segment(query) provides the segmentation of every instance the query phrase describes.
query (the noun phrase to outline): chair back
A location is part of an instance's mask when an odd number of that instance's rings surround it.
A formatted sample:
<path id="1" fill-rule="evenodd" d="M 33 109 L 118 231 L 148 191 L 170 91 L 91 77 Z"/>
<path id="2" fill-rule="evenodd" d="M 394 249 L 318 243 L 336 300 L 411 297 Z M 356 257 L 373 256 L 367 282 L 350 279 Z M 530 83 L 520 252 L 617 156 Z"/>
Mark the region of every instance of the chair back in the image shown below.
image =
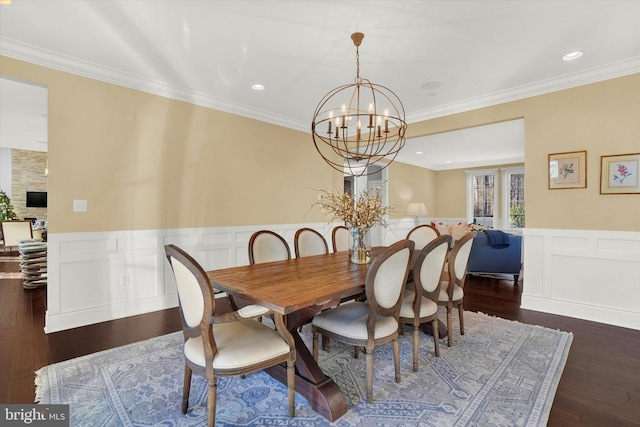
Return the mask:
<path id="1" fill-rule="evenodd" d="M 249 243 L 249 260 L 250 264 L 256 264 L 277 261 L 287 260 L 291 258 L 291 251 L 286 241 L 281 236 L 274 232 L 269 230 L 261 230 L 254 233 L 251 237 Z"/>
<path id="2" fill-rule="evenodd" d="M 29 239 L 33 237 L 32 226 L 32 222 L 28 220 L 13 220 L 9 221 L 2 221 L 0 226 L 2 233 L 5 248 L 11 246 L 18 246 L 19 240 L 24 239 Z"/>
<path id="3" fill-rule="evenodd" d="M 414 245 L 412 241 L 405 239 L 399 241 L 387 248 L 373 259 L 368 269 L 365 281 L 365 292 L 369 305 L 369 314 L 368 327 L 374 325 L 376 315 L 391 316 L 398 318 L 410 266 Z"/>
<path id="4" fill-rule="evenodd" d="M 442 235 L 426 245 L 421 251 L 416 260 L 413 270 L 413 275 L 416 293 L 422 296 L 437 302 L 440 289 L 440 280 L 451 245 L 452 239 L 451 235 Z M 420 298 L 416 298 L 416 300 L 419 304 Z"/>
<path id="5" fill-rule="evenodd" d="M 421 250 L 429 243 L 441 235 L 441 233 L 434 227 L 430 225 L 425 224 L 419 225 L 410 230 L 407 236 L 407 239 L 412 240 L 415 244 L 415 250 Z"/>
<path id="6" fill-rule="evenodd" d="M 210 335 L 210 340 L 202 339 L 206 349 L 209 343 L 213 343 L 212 331 L 209 325 L 209 319 L 215 310 L 215 299 L 206 273 L 199 263 L 183 250 L 173 244 L 165 245 L 165 253 L 173 272 L 177 287 L 180 308 L 185 339 L 202 335 L 206 337 Z M 210 354 L 212 354 L 211 347 L 209 347 Z"/>
<path id="7" fill-rule="evenodd" d="M 347 251 L 348 249 L 349 234 L 347 226 L 335 226 L 332 231 L 332 246 L 333 252 Z"/>
<path id="8" fill-rule="evenodd" d="M 449 289 L 455 284 L 463 288 L 467 272 L 467 267 L 470 253 L 474 237 L 475 239 L 475 232 L 467 232 L 463 237 L 456 242 L 449 257 Z"/>
<path id="9" fill-rule="evenodd" d="M 324 237 L 317 231 L 310 228 L 303 228 L 296 231 L 294 239 L 294 247 L 296 258 L 323 254 L 328 254 L 328 246 Z"/>

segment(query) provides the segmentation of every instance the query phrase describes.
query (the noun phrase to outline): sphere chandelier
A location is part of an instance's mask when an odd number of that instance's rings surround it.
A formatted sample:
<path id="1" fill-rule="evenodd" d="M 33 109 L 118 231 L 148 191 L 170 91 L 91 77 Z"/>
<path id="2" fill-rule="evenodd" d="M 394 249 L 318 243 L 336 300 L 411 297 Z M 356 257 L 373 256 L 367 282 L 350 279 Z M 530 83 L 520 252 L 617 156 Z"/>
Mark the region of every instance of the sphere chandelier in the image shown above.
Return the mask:
<path id="1" fill-rule="evenodd" d="M 311 126 L 312 135 L 315 147 L 324 160 L 335 169 L 348 175 L 361 176 L 376 173 L 385 168 L 393 161 L 405 143 L 406 124 L 404 106 L 396 94 L 387 88 L 360 77 L 359 47 L 364 37 L 364 33 L 355 33 L 350 36 L 356 48 L 356 77 L 354 83 L 337 87 L 326 94 L 319 103 L 315 110 Z M 379 164 L 380 168 L 368 168 L 374 164 Z"/>

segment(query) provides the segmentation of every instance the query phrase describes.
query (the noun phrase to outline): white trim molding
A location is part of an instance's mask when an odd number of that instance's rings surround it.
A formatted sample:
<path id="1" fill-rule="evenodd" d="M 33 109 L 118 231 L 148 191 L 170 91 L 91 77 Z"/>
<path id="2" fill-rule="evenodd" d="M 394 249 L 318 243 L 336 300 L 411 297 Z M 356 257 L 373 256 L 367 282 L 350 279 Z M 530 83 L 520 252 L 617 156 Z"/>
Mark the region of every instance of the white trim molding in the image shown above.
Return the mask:
<path id="1" fill-rule="evenodd" d="M 640 232 L 583 230 L 535 229 L 525 228 L 523 232 L 524 236 L 524 276 L 521 308 L 550 313 L 623 327 L 640 330 Z"/>

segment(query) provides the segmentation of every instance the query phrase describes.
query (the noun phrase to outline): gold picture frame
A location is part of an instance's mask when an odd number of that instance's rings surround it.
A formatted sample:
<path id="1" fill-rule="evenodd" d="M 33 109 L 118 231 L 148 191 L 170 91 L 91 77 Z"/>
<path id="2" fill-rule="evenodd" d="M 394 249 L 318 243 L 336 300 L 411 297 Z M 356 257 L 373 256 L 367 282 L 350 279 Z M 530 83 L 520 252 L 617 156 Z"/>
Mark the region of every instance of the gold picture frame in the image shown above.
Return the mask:
<path id="1" fill-rule="evenodd" d="M 630 154 L 608 155 L 601 156 L 601 165 L 600 194 L 640 194 L 640 153 L 632 153 Z"/>
<path id="2" fill-rule="evenodd" d="M 587 187 L 587 165 L 586 161 L 587 155 L 587 151 L 575 151 L 573 152 L 553 153 L 548 155 L 549 179 L 549 189 L 575 189 Z"/>

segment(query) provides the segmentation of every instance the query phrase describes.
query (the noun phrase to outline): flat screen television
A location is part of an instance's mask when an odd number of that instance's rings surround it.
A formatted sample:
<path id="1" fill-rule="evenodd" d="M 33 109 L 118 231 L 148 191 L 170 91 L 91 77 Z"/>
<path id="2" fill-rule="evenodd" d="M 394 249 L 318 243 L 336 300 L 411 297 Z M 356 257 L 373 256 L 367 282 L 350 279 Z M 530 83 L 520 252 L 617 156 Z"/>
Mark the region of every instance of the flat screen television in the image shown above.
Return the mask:
<path id="1" fill-rule="evenodd" d="M 39 208 L 47 208 L 47 192 L 28 191 L 26 194 L 26 207 Z"/>

